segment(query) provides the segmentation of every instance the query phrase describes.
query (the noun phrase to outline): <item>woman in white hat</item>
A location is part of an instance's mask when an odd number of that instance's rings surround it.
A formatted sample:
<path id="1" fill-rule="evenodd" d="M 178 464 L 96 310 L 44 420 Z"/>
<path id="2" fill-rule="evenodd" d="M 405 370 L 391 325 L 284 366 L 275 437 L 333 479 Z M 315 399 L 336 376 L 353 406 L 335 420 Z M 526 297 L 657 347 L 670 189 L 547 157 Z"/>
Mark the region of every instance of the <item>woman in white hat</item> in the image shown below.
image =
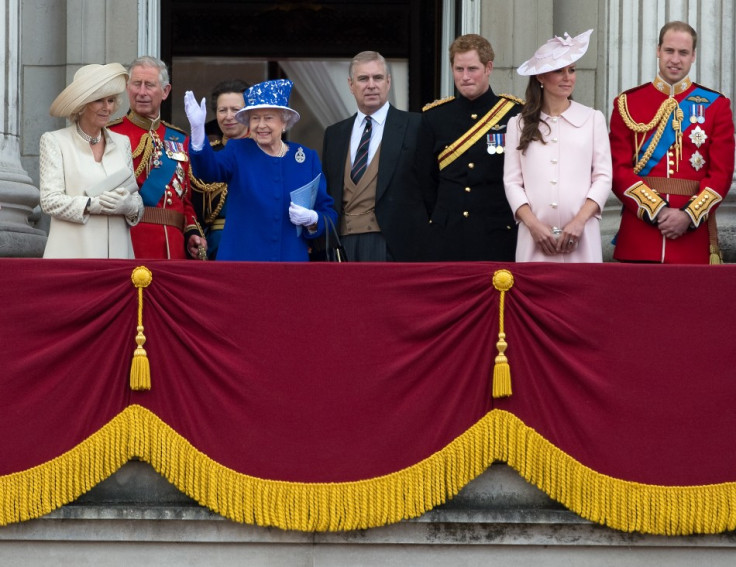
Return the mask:
<path id="1" fill-rule="evenodd" d="M 300 119 L 299 113 L 287 106 L 293 82 L 286 80 L 272 80 L 252 86 L 244 92 L 245 107 L 236 114 L 236 119 L 250 127 L 250 138 L 231 139 L 222 151 L 215 153 L 205 139 L 206 99 L 198 104 L 191 90 L 185 93 L 185 110 L 191 126 L 190 156 L 194 175 L 206 182 L 228 182 L 228 213 L 216 260 L 280 261 L 307 261 L 310 241 L 324 234 L 327 216 L 335 224 L 336 216 L 332 198 L 328 195 L 320 161 L 316 152 L 295 142 L 283 142 L 282 135 Z"/>
<path id="2" fill-rule="evenodd" d="M 127 137 L 111 132 L 105 126 L 119 106 L 128 76 L 124 67 L 117 62 L 105 65 L 93 64 L 82 67 L 75 73 L 74 80 L 56 97 L 49 110 L 52 116 L 67 118 L 72 124 L 64 129 L 42 134 L 40 145 L 40 203 L 43 211 L 51 216 L 49 233 L 44 254 L 45 258 L 134 258 L 129 227 L 138 223 L 143 214 L 143 205 L 134 176 L 130 142 Z"/>
<path id="3" fill-rule="evenodd" d="M 571 98 L 575 85 L 575 63 L 587 50 L 592 29 L 574 37 L 553 37 L 537 50 L 533 57 L 520 66 L 518 73 L 529 78 L 526 94 L 526 103 L 520 115 L 508 122 L 504 171 L 504 181 L 506 196 L 519 224 L 516 258 L 519 262 L 545 261 L 560 262 L 602 262 L 602 252 L 599 222 L 601 212 L 611 190 L 612 176 L 611 156 L 606 121 L 601 112 L 575 102 Z"/>

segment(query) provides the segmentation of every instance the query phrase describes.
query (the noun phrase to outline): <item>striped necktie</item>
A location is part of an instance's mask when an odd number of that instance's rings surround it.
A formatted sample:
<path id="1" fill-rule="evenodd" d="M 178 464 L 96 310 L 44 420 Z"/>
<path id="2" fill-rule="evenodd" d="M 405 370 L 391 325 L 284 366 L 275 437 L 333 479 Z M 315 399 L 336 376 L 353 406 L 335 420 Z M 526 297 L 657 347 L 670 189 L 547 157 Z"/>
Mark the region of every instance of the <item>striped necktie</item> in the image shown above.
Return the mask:
<path id="1" fill-rule="evenodd" d="M 366 116 L 366 124 L 363 132 L 361 136 L 359 144 L 351 171 L 350 175 L 353 182 L 357 184 L 365 171 L 367 167 L 368 159 L 368 153 L 372 129 L 372 121 L 370 116 Z"/>

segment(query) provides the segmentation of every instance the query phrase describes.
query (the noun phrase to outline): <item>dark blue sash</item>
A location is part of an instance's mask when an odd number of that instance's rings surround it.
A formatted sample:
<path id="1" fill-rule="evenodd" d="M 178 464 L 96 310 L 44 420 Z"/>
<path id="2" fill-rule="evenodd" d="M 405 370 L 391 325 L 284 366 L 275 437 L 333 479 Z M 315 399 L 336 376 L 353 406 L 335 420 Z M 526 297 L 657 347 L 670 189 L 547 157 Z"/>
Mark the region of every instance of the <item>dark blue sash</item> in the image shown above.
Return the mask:
<path id="1" fill-rule="evenodd" d="M 664 131 L 656 147 L 649 160 L 644 167 L 638 174 L 640 176 L 646 176 L 660 161 L 666 154 L 671 145 L 674 144 L 676 137 L 675 132 L 671 126 L 674 116 L 674 111 L 669 117 Z M 719 95 L 711 91 L 708 91 L 698 87 L 688 95 L 688 98 L 696 96 L 704 100 L 701 104 L 705 110 Z M 685 115 L 682 127 L 683 137 L 692 124 Z M 649 146 L 653 138 L 653 133 L 642 147 L 642 155 Z M 642 158 L 639 155 L 637 159 Z"/>
<path id="2" fill-rule="evenodd" d="M 170 182 L 174 174 L 178 161 L 168 157 L 162 146 L 161 165 L 157 168 L 152 168 L 146 180 L 141 187 L 140 192 L 144 205 L 152 207 L 157 206 L 164 194 L 166 185 Z M 174 133 L 178 139 L 181 134 L 165 126 L 164 139 L 166 141 Z"/>

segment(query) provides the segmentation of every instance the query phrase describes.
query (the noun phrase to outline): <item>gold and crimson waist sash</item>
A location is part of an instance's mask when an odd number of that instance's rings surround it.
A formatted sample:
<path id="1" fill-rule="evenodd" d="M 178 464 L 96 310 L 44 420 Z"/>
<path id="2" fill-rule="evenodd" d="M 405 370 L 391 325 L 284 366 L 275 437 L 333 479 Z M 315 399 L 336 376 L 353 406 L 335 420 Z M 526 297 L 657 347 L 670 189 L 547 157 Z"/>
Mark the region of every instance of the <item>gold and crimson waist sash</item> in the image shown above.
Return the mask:
<path id="1" fill-rule="evenodd" d="M 458 158 L 480 139 L 508 113 L 513 108 L 516 103 L 512 100 L 501 97 L 486 115 L 459 138 L 438 155 L 439 169 L 442 170 Z"/>

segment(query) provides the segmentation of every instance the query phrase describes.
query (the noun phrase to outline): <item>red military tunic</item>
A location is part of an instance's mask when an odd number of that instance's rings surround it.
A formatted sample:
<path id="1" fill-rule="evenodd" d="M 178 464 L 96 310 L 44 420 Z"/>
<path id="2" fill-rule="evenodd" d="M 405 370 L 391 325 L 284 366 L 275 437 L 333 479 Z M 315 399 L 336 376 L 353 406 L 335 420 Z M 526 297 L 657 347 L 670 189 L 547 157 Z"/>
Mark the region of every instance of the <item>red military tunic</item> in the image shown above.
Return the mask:
<path id="1" fill-rule="evenodd" d="M 189 257 L 186 247 L 186 241 L 191 234 L 198 234 L 195 214 L 191 203 L 190 178 L 190 164 L 188 154 L 188 139 L 185 132 L 159 120 L 154 121 L 138 115 L 131 110 L 126 116 L 113 122 L 108 126 L 110 130 L 125 135 L 130 139 L 136 176 L 145 207 L 144 217 L 138 225 L 130 229 L 135 258 L 184 259 Z"/>
<path id="2" fill-rule="evenodd" d="M 712 252 L 717 253 L 717 236 L 714 225 L 710 239 L 708 221 L 731 186 L 734 168 L 734 127 L 729 98 L 693 83 L 687 78 L 672 86 L 658 76 L 655 81 L 622 93 L 615 101 L 610 127 L 610 137 L 613 166 L 613 191 L 624 205 L 614 256 L 617 260 L 671 263 L 708 263 Z M 679 208 L 691 217 L 691 229 L 677 239 L 666 239 L 656 225 L 656 214 L 665 206 Z M 681 153 L 678 153 L 677 119 L 681 119 Z M 662 139 L 651 142 L 659 127 Z"/>

